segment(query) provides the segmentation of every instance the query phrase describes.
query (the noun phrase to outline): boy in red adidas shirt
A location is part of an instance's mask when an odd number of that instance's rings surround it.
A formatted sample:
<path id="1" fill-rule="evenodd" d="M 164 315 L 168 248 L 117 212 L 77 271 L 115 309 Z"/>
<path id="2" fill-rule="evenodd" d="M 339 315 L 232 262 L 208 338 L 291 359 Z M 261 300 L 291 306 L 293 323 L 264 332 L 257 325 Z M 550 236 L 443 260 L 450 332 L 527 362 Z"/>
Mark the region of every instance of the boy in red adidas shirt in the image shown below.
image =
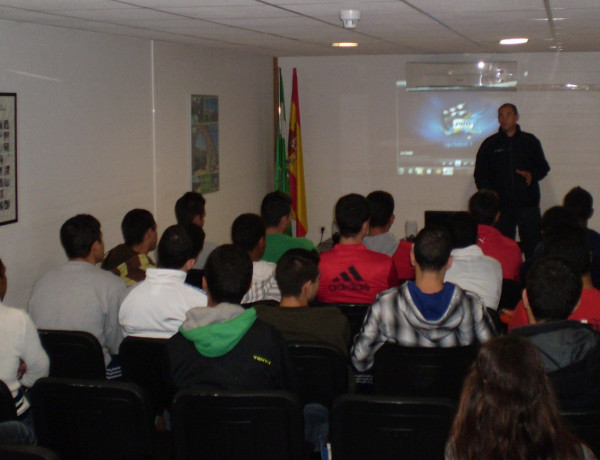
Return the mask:
<path id="1" fill-rule="evenodd" d="M 368 203 L 364 196 L 357 194 L 349 194 L 339 199 L 335 208 L 335 214 L 336 222 L 340 230 L 340 242 L 332 250 L 322 253 L 319 266 L 321 278 L 317 296 L 318 301 L 328 303 L 373 303 L 377 294 L 397 284 L 397 277 L 391 258 L 387 255 L 369 250 L 363 243 L 363 238 L 368 232 L 370 215 Z"/>

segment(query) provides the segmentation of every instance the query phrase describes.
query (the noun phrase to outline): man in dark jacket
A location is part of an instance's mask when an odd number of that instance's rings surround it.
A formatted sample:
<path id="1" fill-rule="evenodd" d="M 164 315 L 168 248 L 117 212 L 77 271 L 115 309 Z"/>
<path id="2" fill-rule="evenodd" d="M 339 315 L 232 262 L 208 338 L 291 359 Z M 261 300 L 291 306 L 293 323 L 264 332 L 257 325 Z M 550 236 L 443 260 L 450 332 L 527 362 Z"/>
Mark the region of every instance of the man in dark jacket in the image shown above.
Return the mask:
<path id="1" fill-rule="evenodd" d="M 474 176 L 477 189 L 488 189 L 496 191 L 500 199 L 500 218 L 496 226 L 505 236 L 514 239 L 517 225 L 525 257 L 530 257 L 540 239 L 541 216 L 539 207 L 540 201 L 539 181 L 545 177 L 550 169 L 545 157 L 540 141 L 533 135 L 522 131 L 518 124 L 519 114 L 515 104 L 505 103 L 498 109 L 499 132 L 487 138 L 482 144 L 477 154 Z"/>
<path id="2" fill-rule="evenodd" d="M 206 263 L 203 284 L 208 296 L 208 308 L 190 308 L 178 333 L 171 338 L 167 347 L 169 367 L 173 384 L 178 390 L 199 386 L 213 386 L 219 388 L 234 390 L 284 389 L 295 390 L 296 384 L 294 372 L 287 353 L 286 343 L 276 329 L 258 319 L 254 309 L 244 310 L 239 304 L 250 285 L 252 277 L 252 261 L 245 251 L 232 245 L 223 245 L 214 250 L 209 256 Z"/>
<path id="3" fill-rule="evenodd" d="M 554 256 L 538 258 L 527 274 L 526 288 L 523 294 L 523 301 L 529 317 L 530 325 L 515 328 L 509 333 L 527 338 L 539 349 L 546 372 L 554 384 L 562 409 L 567 410 L 600 408 L 600 334 L 592 329 L 590 325 L 566 319 L 578 307 L 582 290 L 582 277 L 564 259 Z"/>

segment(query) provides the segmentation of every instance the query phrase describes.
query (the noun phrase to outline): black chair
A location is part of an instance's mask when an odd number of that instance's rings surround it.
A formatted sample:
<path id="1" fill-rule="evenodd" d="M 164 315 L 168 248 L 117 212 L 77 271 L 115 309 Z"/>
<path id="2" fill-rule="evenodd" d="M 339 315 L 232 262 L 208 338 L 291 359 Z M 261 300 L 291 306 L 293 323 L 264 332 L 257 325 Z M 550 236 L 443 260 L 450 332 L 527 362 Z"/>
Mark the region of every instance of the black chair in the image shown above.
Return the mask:
<path id="1" fill-rule="evenodd" d="M 4 460 L 60 460 L 60 457 L 54 452 L 49 449 L 37 446 L 20 445 L 4 444 L 0 444 L 0 458 Z"/>
<path id="2" fill-rule="evenodd" d="M 123 380 L 135 383 L 145 388 L 152 402 L 154 415 L 160 415 L 170 404 L 171 396 L 175 393 L 170 388 L 166 374 L 166 365 L 164 361 L 168 339 L 134 337 L 128 336 L 122 342 L 119 349 L 119 356 L 121 364 Z"/>
<path id="3" fill-rule="evenodd" d="M 376 352 L 374 360 L 374 385 L 376 394 L 416 397 L 438 397 L 458 400 L 462 389 L 462 385 L 471 364 L 475 359 L 478 349 L 477 345 L 445 348 L 407 347 L 386 343 Z"/>
<path id="4" fill-rule="evenodd" d="M 7 386 L 4 382 L 0 380 L 0 422 L 4 421 L 13 420 L 17 418 L 15 403 L 11 392 Z"/>
<path id="5" fill-rule="evenodd" d="M 340 309 L 340 310 L 349 320 L 351 331 L 351 344 L 352 344 L 355 336 L 361 329 L 364 319 L 371 304 L 357 304 L 335 303 L 332 304 L 320 303 L 314 305 L 315 307 L 324 306 L 334 306 Z"/>
<path id="6" fill-rule="evenodd" d="M 103 351 L 98 339 L 90 333 L 82 331 L 50 330 L 38 330 L 42 346 L 46 351 L 50 360 L 50 367 L 49 376 L 54 377 L 80 379 L 105 379 L 106 374 Z"/>
<path id="7" fill-rule="evenodd" d="M 565 420 L 567 425 L 572 432 L 590 447 L 596 456 L 600 457 L 600 410 L 595 410 L 591 409 L 587 411 L 563 411 L 562 415 Z"/>
<path id="8" fill-rule="evenodd" d="M 201 289 L 202 289 L 202 281 L 204 274 L 204 270 L 202 269 L 190 269 L 187 274 L 186 276 L 185 283 Z"/>
<path id="9" fill-rule="evenodd" d="M 176 395 L 172 407 L 172 427 L 175 444 L 175 458 L 179 460 L 215 459 L 224 460 L 234 459 L 257 460 L 302 459 L 304 446 L 303 419 L 302 410 L 297 398 L 291 393 L 279 390 L 250 392 L 251 391 L 213 391 L 198 389 L 194 390 L 183 390 Z"/>
<path id="10" fill-rule="evenodd" d="M 365 459 L 376 460 L 398 459 L 423 460 L 439 460 L 444 458 L 444 449 L 455 411 L 455 404 L 450 400 L 431 398 L 412 398 L 398 399 L 394 397 L 358 395 L 346 395 L 341 397 L 334 403 L 331 413 L 330 437 L 332 448 L 332 458 L 339 460 Z"/>
<path id="11" fill-rule="evenodd" d="M 348 392 L 348 359 L 335 347 L 325 343 L 294 342 L 288 344 L 288 349 L 293 360 L 299 384 L 299 395 L 303 404 L 312 403 L 319 403 L 330 408 L 337 397 Z"/>
<path id="12" fill-rule="evenodd" d="M 143 388 L 129 382 L 113 382 L 98 380 L 83 380 L 51 378 L 39 379 L 30 391 L 34 410 L 34 423 L 39 445 L 50 448 L 66 459 L 88 460 L 109 459 L 141 459 L 152 458 L 153 428 L 151 405 Z"/>

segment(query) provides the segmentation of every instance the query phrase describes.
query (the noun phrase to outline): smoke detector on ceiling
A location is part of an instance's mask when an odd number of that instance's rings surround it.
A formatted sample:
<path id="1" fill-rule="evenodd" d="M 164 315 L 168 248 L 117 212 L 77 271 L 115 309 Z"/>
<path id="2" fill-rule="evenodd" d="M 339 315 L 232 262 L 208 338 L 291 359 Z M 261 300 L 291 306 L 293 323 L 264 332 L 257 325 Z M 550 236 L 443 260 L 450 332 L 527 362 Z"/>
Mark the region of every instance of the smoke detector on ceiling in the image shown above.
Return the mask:
<path id="1" fill-rule="evenodd" d="M 347 29 L 355 29 L 357 26 L 357 24 L 361 17 L 361 10 L 353 9 L 340 10 L 340 18 L 343 23 L 343 27 Z"/>

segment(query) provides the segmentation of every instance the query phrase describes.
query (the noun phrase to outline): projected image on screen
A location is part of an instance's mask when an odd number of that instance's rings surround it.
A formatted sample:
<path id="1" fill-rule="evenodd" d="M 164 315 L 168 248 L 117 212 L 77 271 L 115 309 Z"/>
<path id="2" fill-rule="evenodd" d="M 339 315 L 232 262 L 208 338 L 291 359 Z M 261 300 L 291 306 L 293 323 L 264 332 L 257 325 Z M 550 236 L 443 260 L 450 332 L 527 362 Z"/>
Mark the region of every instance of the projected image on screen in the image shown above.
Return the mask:
<path id="1" fill-rule="evenodd" d="M 461 174 L 472 174 L 474 168 L 476 153 L 482 141 L 498 129 L 497 109 L 504 101 L 496 94 L 491 95 L 480 92 L 455 91 L 451 92 L 431 92 L 409 93 L 399 88 L 397 102 L 397 131 L 397 171 L 399 175 L 450 176 Z"/>

